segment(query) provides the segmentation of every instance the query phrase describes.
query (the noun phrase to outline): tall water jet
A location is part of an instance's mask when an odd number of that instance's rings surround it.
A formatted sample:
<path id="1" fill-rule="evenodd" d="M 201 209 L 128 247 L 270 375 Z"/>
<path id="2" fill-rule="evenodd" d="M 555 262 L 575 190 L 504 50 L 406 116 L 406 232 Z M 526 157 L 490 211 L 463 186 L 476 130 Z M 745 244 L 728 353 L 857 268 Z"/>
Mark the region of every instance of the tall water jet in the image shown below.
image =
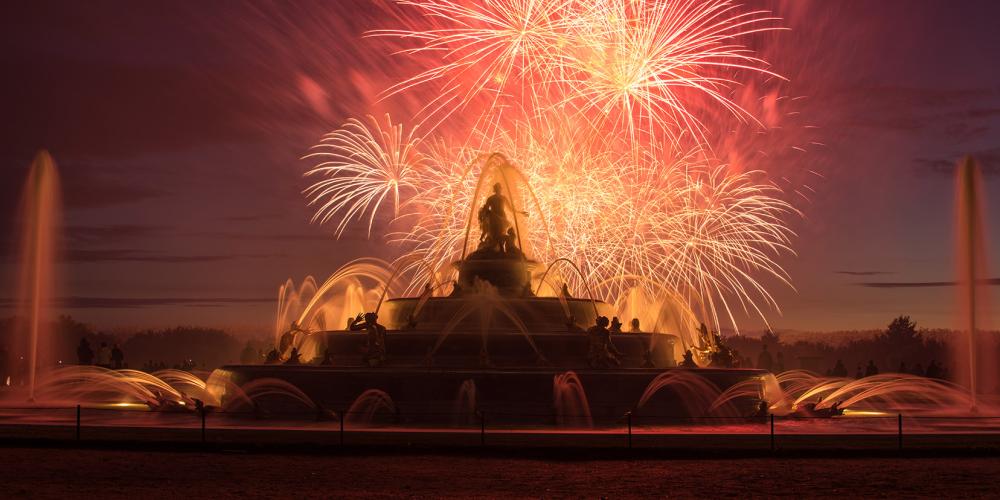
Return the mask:
<path id="1" fill-rule="evenodd" d="M 983 369 L 992 365 L 991 360 L 982 359 L 981 354 L 990 352 L 989 346 L 984 346 L 977 332 L 984 327 L 982 319 L 988 317 L 985 308 L 987 303 L 984 285 L 987 277 L 987 261 L 985 224 L 983 211 L 982 176 L 978 163 L 968 155 L 959 164 L 957 170 L 957 244 L 958 280 L 962 319 L 961 326 L 966 335 L 964 341 L 966 349 L 956 349 L 959 367 L 964 363 L 968 368 L 962 380 L 969 388 L 972 409 L 976 409 L 978 396 L 981 389 L 979 382 Z"/>
<path id="2" fill-rule="evenodd" d="M 28 323 L 22 326 L 21 331 L 27 330 L 28 398 L 34 400 L 36 376 L 39 365 L 52 364 L 51 349 L 47 327 L 54 283 L 53 269 L 60 216 L 60 195 L 58 174 L 55 163 L 47 151 L 41 150 L 36 155 L 31 165 L 23 193 L 21 226 L 22 231 L 19 294 L 22 310 L 19 315 Z"/>

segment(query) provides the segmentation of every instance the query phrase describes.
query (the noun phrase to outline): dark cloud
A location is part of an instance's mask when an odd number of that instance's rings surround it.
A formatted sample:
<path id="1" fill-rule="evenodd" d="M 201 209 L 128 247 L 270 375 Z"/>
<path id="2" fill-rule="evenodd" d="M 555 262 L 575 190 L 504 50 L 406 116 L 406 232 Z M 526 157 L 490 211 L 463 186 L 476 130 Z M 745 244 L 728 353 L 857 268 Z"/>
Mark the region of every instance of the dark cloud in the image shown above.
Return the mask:
<path id="1" fill-rule="evenodd" d="M 841 274 L 855 276 L 862 276 L 881 275 L 896 274 L 891 271 L 874 271 L 872 270 L 860 271 L 842 270 L 838 270 L 833 272 L 836 274 Z"/>
<path id="2" fill-rule="evenodd" d="M 979 136 L 990 129 L 984 122 L 1000 115 L 1000 91 L 992 88 L 977 88 L 957 89 L 859 85 L 840 89 L 833 94 L 854 109 L 860 107 L 864 112 L 848 113 L 845 125 L 850 126 L 911 133 L 925 129 L 938 129 L 958 141 Z"/>
<path id="3" fill-rule="evenodd" d="M 101 242 L 109 240 L 114 240 L 118 241 L 126 239 L 144 238 L 158 234 L 166 230 L 164 227 L 135 225 L 127 224 L 87 226 L 80 225 L 66 227 L 65 232 L 66 238 L 72 243 L 88 243 Z"/>
<path id="4" fill-rule="evenodd" d="M 939 282 L 873 282 L 857 283 L 858 286 L 873 288 L 923 288 L 946 287 L 956 286 L 956 281 L 941 281 Z M 978 280 L 976 284 L 985 285 L 1000 285 L 1000 278 L 985 279 Z"/>
<path id="5" fill-rule="evenodd" d="M 208 255 L 172 255 L 154 251 L 131 249 L 77 250 L 69 250 L 65 256 L 65 260 L 73 262 L 139 262 L 162 263 L 187 263 L 218 262 L 244 258 L 273 258 L 284 256 L 279 254 L 244 255 L 230 254 Z"/>
<path id="6" fill-rule="evenodd" d="M 130 309 L 152 307 L 174 306 L 195 307 L 217 307 L 229 305 L 269 303 L 275 300 L 271 298 L 247 298 L 225 297 L 193 298 L 133 298 L 111 297 L 81 297 L 73 296 L 57 298 L 53 301 L 55 306 L 70 309 Z M 6 298 L 0 300 L 0 308 L 12 308 L 18 305 L 18 300 Z"/>
<path id="7" fill-rule="evenodd" d="M 959 160 L 965 154 L 956 154 L 949 158 L 920 158 L 914 159 L 915 169 L 918 174 L 932 176 L 938 175 L 953 178 Z M 989 149 L 981 150 L 968 153 L 979 162 L 982 172 L 984 176 L 992 176 L 1000 174 L 1000 148 L 991 148 Z"/>
<path id="8" fill-rule="evenodd" d="M 282 241 L 286 240 L 295 241 L 330 241 L 333 237 L 329 234 L 307 233 L 254 233 L 232 232 L 204 232 L 200 233 L 191 233 L 191 236 L 207 237 L 211 237 L 234 240 L 263 240 Z"/>
<path id="9" fill-rule="evenodd" d="M 281 214 L 275 213 L 268 213 L 264 214 L 251 214 L 225 217 L 225 220 L 229 222 L 258 222 L 277 218 L 281 216 Z"/>

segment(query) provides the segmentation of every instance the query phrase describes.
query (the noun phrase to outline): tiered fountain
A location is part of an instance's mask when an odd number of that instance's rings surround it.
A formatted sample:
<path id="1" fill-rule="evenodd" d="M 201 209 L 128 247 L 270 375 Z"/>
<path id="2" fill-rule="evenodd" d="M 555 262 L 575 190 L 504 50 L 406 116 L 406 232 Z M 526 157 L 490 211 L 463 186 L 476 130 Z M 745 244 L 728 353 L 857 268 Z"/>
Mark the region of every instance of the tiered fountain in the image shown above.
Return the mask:
<path id="1" fill-rule="evenodd" d="M 365 261 L 345 266 L 358 272 L 342 272 L 319 288 L 291 328 L 277 339 L 281 360 L 272 364 L 224 366 L 214 373 L 225 402 L 225 387 L 242 386 L 254 380 L 275 379 L 293 384 L 324 409 L 345 409 L 361 395 L 373 390 L 390 398 L 398 415 L 408 420 L 443 419 L 439 414 L 453 412 L 457 399 L 474 402 L 475 409 L 514 420 L 542 422 L 573 421 L 619 417 L 642 402 L 640 411 L 660 415 L 704 415 L 715 396 L 736 384 L 749 382 L 752 387 L 726 406 L 738 414 L 752 413 L 756 399 L 764 396 L 761 381 L 766 372 L 748 369 L 686 369 L 676 365 L 687 344 L 674 332 L 637 331 L 612 335 L 612 341 L 621 353 L 619 366 L 597 369 L 588 357 L 589 339 L 586 329 L 594 325 L 598 316 L 614 317 L 616 308 L 598 299 L 572 297 L 565 292 L 546 297 L 536 295 L 547 272 L 523 250 L 520 196 L 507 196 L 518 189 L 504 170 L 511 168 L 502 155 L 492 154 L 485 163 L 498 166 L 480 178 L 474 197 L 476 211 L 469 216 L 466 247 L 474 249 L 454 264 L 458 276 L 443 285 L 428 283 L 420 295 L 377 300 L 378 322 L 386 327 L 386 358 L 375 366 L 364 355 L 369 336 L 365 331 L 335 330 L 328 327 L 344 328 L 342 321 L 358 312 L 333 303 L 341 315 L 330 321 L 316 321 L 324 289 L 339 286 L 342 290 L 340 302 L 364 303 L 364 294 L 343 283 L 357 274 L 376 281 L 387 291 L 397 273 Z M 693 379 L 710 388 L 703 404 L 695 404 L 688 393 Z M 292 348 L 303 354 L 302 364 L 284 364 Z M 479 203 L 478 193 L 481 185 L 493 186 L 492 194 Z M 479 219 L 479 240 L 468 245 L 474 220 Z"/>

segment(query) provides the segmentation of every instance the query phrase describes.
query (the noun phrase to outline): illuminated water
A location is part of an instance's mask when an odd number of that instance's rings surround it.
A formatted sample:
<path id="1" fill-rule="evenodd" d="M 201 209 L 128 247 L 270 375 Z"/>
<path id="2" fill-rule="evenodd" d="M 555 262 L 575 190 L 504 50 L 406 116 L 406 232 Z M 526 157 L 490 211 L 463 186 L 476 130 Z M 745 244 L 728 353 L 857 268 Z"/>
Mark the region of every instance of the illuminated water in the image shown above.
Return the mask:
<path id="1" fill-rule="evenodd" d="M 19 313 L 19 317 L 27 318 L 27 325 L 17 325 L 27 334 L 28 384 L 28 399 L 34 399 L 36 395 L 36 382 L 39 372 L 55 365 L 48 326 L 52 318 L 51 307 L 55 277 L 54 265 L 57 246 L 58 226 L 61 217 L 59 178 L 56 166 L 48 152 L 43 150 L 38 152 L 31 165 L 23 196 L 21 220 L 22 225 L 19 299 L 23 309 Z"/>

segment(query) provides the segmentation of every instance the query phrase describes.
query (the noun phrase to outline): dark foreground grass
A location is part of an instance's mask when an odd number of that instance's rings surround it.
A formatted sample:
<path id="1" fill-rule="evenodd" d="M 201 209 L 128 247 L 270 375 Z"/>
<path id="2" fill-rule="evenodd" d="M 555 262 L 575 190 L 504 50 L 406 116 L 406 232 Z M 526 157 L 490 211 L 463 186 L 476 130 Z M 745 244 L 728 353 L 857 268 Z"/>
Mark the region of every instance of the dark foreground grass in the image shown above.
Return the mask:
<path id="1" fill-rule="evenodd" d="M 542 455 L 527 457 L 510 454 L 436 453 L 431 451 L 398 453 L 356 451 L 333 454 L 313 453 L 307 454 L 242 451 L 195 451 L 44 447 L 7 447 L 0 449 L 0 497 L 67 498 L 257 498 L 316 497 L 335 498 L 430 497 L 434 498 L 545 497 L 671 497 L 736 498 L 778 496 L 801 498 L 824 497 L 996 497 L 1000 462 L 994 455 L 936 457 L 929 455 L 903 457 L 838 455 L 834 458 L 816 455 L 690 458 L 611 458 L 585 455 Z"/>

